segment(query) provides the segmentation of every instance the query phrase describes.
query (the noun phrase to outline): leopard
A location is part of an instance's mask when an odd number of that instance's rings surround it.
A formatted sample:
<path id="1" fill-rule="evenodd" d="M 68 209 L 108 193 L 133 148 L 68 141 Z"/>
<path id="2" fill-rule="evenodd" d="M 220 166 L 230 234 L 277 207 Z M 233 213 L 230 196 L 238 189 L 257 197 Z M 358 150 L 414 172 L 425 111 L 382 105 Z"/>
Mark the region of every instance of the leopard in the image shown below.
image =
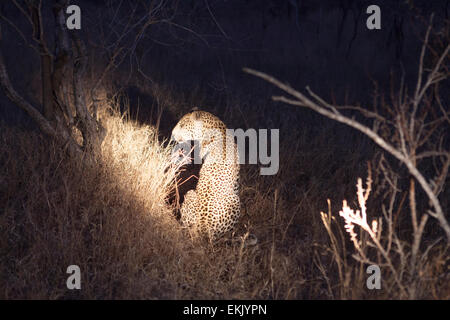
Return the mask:
<path id="1" fill-rule="evenodd" d="M 239 176 L 240 165 L 238 148 L 234 140 L 234 136 L 227 128 L 224 122 L 211 113 L 195 109 L 182 117 L 175 126 L 172 131 L 171 139 L 177 143 L 186 143 L 190 141 L 197 141 L 199 149 L 199 157 L 202 162 L 196 187 L 186 193 L 180 209 L 181 223 L 190 230 L 195 230 L 197 234 L 206 235 L 208 239 L 214 242 L 234 229 L 240 217 Z"/>

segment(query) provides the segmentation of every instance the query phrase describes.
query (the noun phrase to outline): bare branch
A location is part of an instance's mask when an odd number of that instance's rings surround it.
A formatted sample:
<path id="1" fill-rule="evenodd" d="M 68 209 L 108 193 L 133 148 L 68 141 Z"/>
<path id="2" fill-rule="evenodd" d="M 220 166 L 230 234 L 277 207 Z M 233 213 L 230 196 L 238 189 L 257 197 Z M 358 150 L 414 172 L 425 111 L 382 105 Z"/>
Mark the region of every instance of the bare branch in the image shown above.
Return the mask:
<path id="1" fill-rule="evenodd" d="M 298 99 L 296 100 L 291 99 L 281 96 L 273 97 L 273 101 L 279 101 L 298 106 L 309 108 L 331 119 L 345 124 L 358 130 L 366 135 L 382 148 L 396 158 L 407 167 L 409 171 L 419 183 L 427 195 L 435 211 L 433 216 L 437 219 L 447 236 L 448 242 L 450 242 L 450 226 L 445 216 L 439 201 L 431 186 L 415 165 L 414 160 L 407 154 L 398 150 L 370 128 L 352 119 L 337 112 L 331 111 L 319 105 L 304 95 L 273 77 L 262 72 L 247 68 L 242 69 L 248 73 L 268 81 L 289 94 Z M 402 128 L 400 131 L 403 132 Z"/>
<path id="2" fill-rule="evenodd" d="M 5 65 L 3 56 L 0 51 L 0 84 L 8 98 L 15 104 L 27 113 L 38 125 L 43 132 L 48 135 L 54 137 L 56 136 L 56 132 L 49 122 L 39 111 L 20 95 L 17 92 L 12 85 L 7 71 Z"/>
<path id="3" fill-rule="evenodd" d="M 26 44 L 36 51 L 37 52 L 39 52 L 39 49 L 34 45 L 29 42 L 26 38 L 23 32 L 18 28 L 16 24 L 9 19 L 0 12 L 0 18 L 4 20 L 8 24 L 17 32 L 24 42 Z"/>

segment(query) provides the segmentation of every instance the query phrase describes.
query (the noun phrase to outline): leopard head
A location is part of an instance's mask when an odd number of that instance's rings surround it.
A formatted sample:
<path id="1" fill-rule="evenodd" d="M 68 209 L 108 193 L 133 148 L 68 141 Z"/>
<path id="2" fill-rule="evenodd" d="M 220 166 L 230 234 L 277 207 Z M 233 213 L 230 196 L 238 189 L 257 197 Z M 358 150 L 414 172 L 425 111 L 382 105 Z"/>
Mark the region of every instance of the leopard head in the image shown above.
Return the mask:
<path id="1" fill-rule="evenodd" d="M 196 140 L 201 143 L 212 139 L 217 132 L 222 133 L 226 130 L 225 124 L 218 118 L 212 114 L 204 111 L 197 111 L 197 110 L 189 113 L 182 117 L 172 131 L 171 139 L 179 143 L 182 143 L 191 140 Z"/>

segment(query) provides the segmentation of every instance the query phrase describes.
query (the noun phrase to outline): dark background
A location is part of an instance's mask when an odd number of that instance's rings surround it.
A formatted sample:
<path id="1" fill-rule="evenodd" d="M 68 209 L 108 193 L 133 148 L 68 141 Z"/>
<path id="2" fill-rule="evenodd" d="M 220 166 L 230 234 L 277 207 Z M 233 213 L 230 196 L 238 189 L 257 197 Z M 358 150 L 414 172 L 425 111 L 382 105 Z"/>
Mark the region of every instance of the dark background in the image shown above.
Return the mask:
<path id="1" fill-rule="evenodd" d="M 138 117 L 145 122 L 152 122 L 152 110 L 161 104 L 147 88 L 156 85 L 169 91 L 174 101 L 163 104 L 163 118 L 167 116 L 167 127 L 173 125 L 178 117 L 193 106 L 212 111 L 236 127 L 252 126 L 244 119 L 249 114 L 258 115 L 258 126 L 265 127 L 305 124 L 303 119 L 310 113 L 304 111 L 300 114 L 291 107 L 271 105 L 265 108 L 274 90 L 262 81 L 242 72 L 244 66 L 263 71 L 291 84 L 294 88 L 301 89 L 308 85 L 325 99 L 335 98 L 338 103 L 370 103 L 374 80 L 385 90 L 389 89 L 391 71 L 399 78 L 403 73 L 408 84 L 415 82 L 421 38 L 430 13 L 435 12 L 435 25 L 439 26 L 450 13 L 449 0 L 416 1 L 388 0 L 371 1 L 325 0 L 274 1 L 270 0 L 250 1 L 246 0 L 168 1 L 157 14 L 158 23 L 152 24 L 137 42 L 132 32 L 121 39 L 123 45 L 133 47 L 115 71 L 113 84 L 127 93 L 132 110 L 140 109 Z M 136 22 L 145 15 L 144 8 L 150 1 L 71 1 L 80 6 L 82 13 L 82 28 L 78 32 L 87 42 L 88 49 L 100 57 L 95 63 L 101 68 L 101 62 L 106 56 L 104 50 L 97 48 L 100 43 L 114 44 L 121 29 L 133 10 Z M 39 102 L 40 89 L 38 57 L 20 38 L 14 29 L 2 21 L 2 48 L 11 77 L 19 92 Z M 27 123 L 25 115 L 10 104 L 0 91 L 1 117 L 8 123 Z M 372 3 L 381 7 L 382 30 L 368 30 L 366 9 Z M 4 13 L 26 33 L 30 28 L 20 12 L 7 1 L 1 3 Z M 50 29 L 53 24 L 49 2 L 44 0 L 44 22 Z M 285 117 L 286 112 L 294 112 Z"/>

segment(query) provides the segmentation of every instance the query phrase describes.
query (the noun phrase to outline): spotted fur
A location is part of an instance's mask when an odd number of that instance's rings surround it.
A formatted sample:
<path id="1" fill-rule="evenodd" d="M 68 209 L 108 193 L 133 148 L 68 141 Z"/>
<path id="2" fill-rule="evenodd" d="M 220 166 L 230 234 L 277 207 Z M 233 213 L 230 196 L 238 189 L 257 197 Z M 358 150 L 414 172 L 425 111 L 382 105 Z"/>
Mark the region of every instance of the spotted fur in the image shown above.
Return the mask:
<path id="1" fill-rule="evenodd" d="M 239 180 L 239 160 L 238 150 L 233 135 L 227 133 L 225 124 L 217 117 L 210 113 L 202 111 L 194 111 L 182 117 L 172 132 L 172 139 L 180 143 L 192 140 L 199 141 L 200 155 L 203 161 L 196 189 L 187 192 L 181 208 L 181 220 L 184 226 L 195 229 L 215 240 L 222 236 L 236 225 L 240 215 Z"/>

